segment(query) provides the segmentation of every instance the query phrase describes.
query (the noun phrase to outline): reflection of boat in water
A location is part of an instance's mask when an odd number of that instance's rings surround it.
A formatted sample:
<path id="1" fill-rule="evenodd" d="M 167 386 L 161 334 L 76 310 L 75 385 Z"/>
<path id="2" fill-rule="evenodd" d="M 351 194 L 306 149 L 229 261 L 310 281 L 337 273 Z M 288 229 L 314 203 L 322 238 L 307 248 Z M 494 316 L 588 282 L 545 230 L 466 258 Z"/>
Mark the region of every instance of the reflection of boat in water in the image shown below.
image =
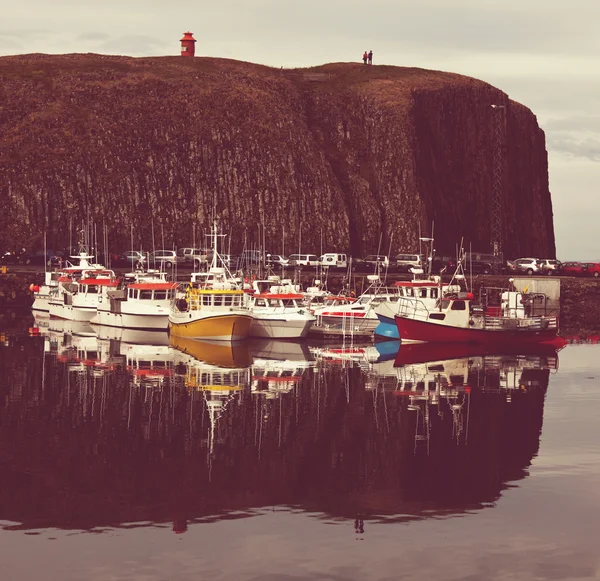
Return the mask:
<path id="1" fill-rule="evenodd" d="M 459 514 L 492 506 L 505 489 L 527 476 L 527 470 L 539 447 L 545 393 L 551 376 L 544 355 L 486 354 L 446 359 L 440 350 L 430 359 L 418 354 L 394 368 L 377 367 L 395 361 L 372 345 L 364 347 L 359 361 L 356 351 L 343 360 L 323 356 L 311 370 L 306 359 L 257 358 L 251 367 L 252 343 L 240 346 L 175 340 L 174 347 L 129 345 L 119 341 L 84 337 L 57 339 L 57 343 L 79 340 L 80 359 L 103 361 L 103 372 L 71 373 L 71 362 L 47 355 L 43 360 L 45 381 L 40 383 L 40 340 L 28 339 L 29 343 L 10 346 L 0 362 L 4 403 L 0 412 L 0 442 L 3 462 L 11 467 L 10 477 L 3 481 L 3 519 L 17 522 L 22 529 L 50 527 L 85 529 L 128 522 L 170 522 L 174 515 L 183 515 L 188 522 L 241 517 L 263 507 L 284 506 L 323 516 L 401 521 Z M 130 372 L 135 368 L 162 368 L 173 371 L 146 381 Z M 268 386 L 268 369 L 276 370 L 290 370 L 292 379 Z M 40 479 L 45 483 L 43 500 L 37 503 Z M 263 382 L 265 389 L 255 389 L 254 381 Z M 294 370 L 304 368 L 300 382 Z M 276 350 L 267 344 L 263 353 Z"/>
<path id="2" fill-rule="evenodd" d="M 247 344 L 253 358 L 281 360 L 313 361 L 313 357 L 309 348 L 305 342 L 295 341 L 286 341 L 256 338 L 252 338 Z"/>
<path id="3" fill-rule="evenodd" d="M 195 360 L 216 366 L 232 368 L 237 367 L 244 368 L 249 366 L 251 362 L 251 357 L 246 342 L 218 342 L 204 341 L 172 335 L 170 335 L 170 345 L 184 354 L 190 356 L 187 358 L 179 358 L 180 361 L 190 361 Z"/>
<path id="4" fill-rule="evenodd" d="M 48 323 L 48 331 L 61 334 L 88 336 L 95 337 L 97 336 L 93 328 L 88 321 L 84 321 L 65 319 L 55 319 L 51 318 Z"/>
<path id="5" fill-rule="evenodd" d="M 169 334 L 165 331 L 146 330 L 111 327 L 102 325 L 98 325 L 92 323 L 91 327 L 101 339 L 118 341 L 124 343 L 140 345 L 148 344 L 149 345 L 169 345 Z"/>
<path id="6" fill-rule="evenodd" d="M 558 361 L 557 349 L 550 344 L 539 343 L 523 344 L 508 344 L 500 348 L 483 344 L 445 343 L 401 343 L 395 358 L 395 366 L 399 366 L 414 363 L 489 355 L 513 355 L 545 357 L 550 361 Z"/>

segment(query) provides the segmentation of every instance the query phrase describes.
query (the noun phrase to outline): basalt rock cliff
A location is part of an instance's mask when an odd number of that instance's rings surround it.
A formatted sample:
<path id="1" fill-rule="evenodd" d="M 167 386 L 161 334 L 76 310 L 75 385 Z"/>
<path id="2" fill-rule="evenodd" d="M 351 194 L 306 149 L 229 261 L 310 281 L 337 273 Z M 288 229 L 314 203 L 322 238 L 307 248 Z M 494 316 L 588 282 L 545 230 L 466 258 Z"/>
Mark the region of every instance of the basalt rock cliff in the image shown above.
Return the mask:
<path id="1" fill-rule="evenodd" d="M 243 62 L 210 58 L 136 58 L 90 55 L 32 55 L 0 58 L 0 247 L 41 246 L 42 232 L 48 232 L 48 247 L 66 247 L 72 231 L 84 223 L 95 223 L 98 237 L 106 230 L 110 247 L 117 250 L 145 246 L 186 246 L 199 241 L 215 215 L 223 232 L 231 235 L 232 251 L 257 242 L 262 225 L 268 251 L 348 251 L 355 254 L 417 249 L 419 232 L 428 235 L 434 222 L 437 253 L 450 254 L 462 237 L 474 250 L 489 251 L 496 122 L 494 104 L 502 107 L 503 235 L 505 255 L 555 256 L 554 232 L 544 135 L 531 111 L 492 86 L 469 77 L 421 69 L 341 63 L 303 70 L 280 70 Z"/>

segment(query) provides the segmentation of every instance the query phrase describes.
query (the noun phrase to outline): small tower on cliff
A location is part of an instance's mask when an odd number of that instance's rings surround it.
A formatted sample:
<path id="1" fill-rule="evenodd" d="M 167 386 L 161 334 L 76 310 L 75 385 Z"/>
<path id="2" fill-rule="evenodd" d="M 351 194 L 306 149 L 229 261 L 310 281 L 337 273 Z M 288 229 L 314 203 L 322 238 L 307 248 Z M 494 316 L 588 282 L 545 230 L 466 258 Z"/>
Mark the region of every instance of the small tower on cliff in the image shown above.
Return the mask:
<path id="1" fill-rule="evenodd" d="M 188 57 L 195 57 L 195 45 L 196 41 L 193 37 L 193 32 L 183 32 L 184 35 L 180 42 L 181 42 L 181 56 Z"/>

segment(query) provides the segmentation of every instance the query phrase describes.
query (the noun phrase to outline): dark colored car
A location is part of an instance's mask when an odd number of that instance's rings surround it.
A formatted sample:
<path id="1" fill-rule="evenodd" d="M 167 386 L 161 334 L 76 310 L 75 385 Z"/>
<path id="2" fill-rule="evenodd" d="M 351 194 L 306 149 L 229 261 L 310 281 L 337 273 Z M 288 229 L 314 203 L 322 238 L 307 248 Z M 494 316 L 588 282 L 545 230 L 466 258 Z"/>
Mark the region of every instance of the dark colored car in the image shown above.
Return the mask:
<path id="1" fill-rule="evenodd" d="M 444 274 L 451 274 L 455 272 L 457 265 L 457 261 L 453 257 L 441 256 L 434 256 L 432 261 L 431 270 L 432 274 L 438 274 L 442 272 L 442 269 Z"/>
<path id="2" fill-rule="evenodd" d="M 507 264 L 498 256 L 489 253 L 473 252 L 466 253 L 463 265 L 466 273 L 473 271 L 472 272 L 476 274 L 490 274 L 496 272 L 506 272 L 507 268 Z"/>
<path id="3" fill-rule="evenodd" d="M 24 257 L 24 263 L 34 265 L 59 266 L 63 263 L 63 253 L 59 251 L 47 250 L 45 251 L 41 250 L 29 254 Z"/>
<path id="4" fill-rule="evenodd" d="M 586 276 L 591 276 L 596 278 L 600 277 L 600 263 L 595 262 L 593 263 L 583 263 L 582 267 L 583 267 L 584 272 L 582 273 Z"/>
<path id="5" fill-rule="evenodd" d="M 2 265 L 17 264 L 19 261 L 19 255 L 13 252 L 7 251 L 6 252 L 2 252 L 0 255 L 0 264 Z"/>
<path id="6" fill-rule="evenodd" d="M 584 268 L 582 263 L 578 262 L 566 262 L 562 263 L 561 270 L 561 274 L 568 276 L 582 276 L 585 272 Z"/>

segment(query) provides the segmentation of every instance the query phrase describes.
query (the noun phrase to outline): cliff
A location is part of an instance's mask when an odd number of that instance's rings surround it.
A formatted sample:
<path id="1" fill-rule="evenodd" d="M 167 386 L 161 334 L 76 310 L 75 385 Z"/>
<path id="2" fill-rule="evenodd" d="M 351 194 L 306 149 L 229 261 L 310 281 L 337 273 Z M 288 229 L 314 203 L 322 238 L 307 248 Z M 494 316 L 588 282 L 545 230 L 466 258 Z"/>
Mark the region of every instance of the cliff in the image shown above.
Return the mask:
<path id="1" fill-rule="evenodd" d="M 489 251 L 494 121 L 492 104 L 505 104 L 506 122 L 504 158 L 505 192 L 503 203 L 504 250 L 507 256 L 530 255 L 554 257 L 555 247 L 544 135 L 530 111 L 487 83 L 460 75 L 410 68 L 337 63 L 306 70 L 280 70 L 226 59 L 137 58 L 84 55 L 33 55 L 0 57 L 0 247 L 41 245 L 42 231 L 48 231 L 48 246 L 58 248 L 68 245 L 71 230 L 94 221 L 99 239 L 106 228 L 110 248 L 121 250 L 140 246 L 172 247 L 192 245 L 193 225 L 197 244 L 215 214 L 224 232 L 231 235 L 232 251 L 257 243 L 259 228 L 263 224 L 267 250 L 274 252 L 347 250 L 355 255 L 377 251 L 382 233 L 382 251 L 416 250 L 420 231 L 428 234 L 434 221 L 437 253 L 452 253 L 462 237 L 474 250 Z"/>

